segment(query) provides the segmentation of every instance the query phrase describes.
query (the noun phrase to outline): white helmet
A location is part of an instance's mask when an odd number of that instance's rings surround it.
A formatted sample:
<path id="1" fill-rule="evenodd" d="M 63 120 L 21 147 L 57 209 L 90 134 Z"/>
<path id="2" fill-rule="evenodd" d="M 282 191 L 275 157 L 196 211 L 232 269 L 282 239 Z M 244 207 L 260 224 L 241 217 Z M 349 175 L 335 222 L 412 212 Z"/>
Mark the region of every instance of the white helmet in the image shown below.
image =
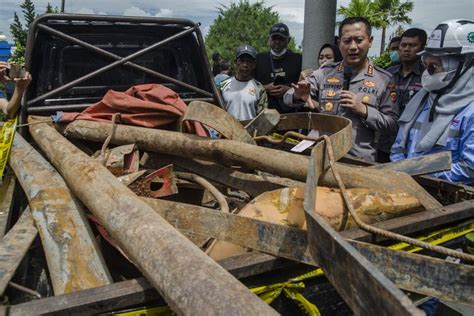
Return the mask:
<path id="1" fill-rule="evenodd" d="M 474 54 L 474 21 L 465 19 L 457 19 L 455 20 L 450 20 L 440 23 L 433 31 L 430 35 L 424 51 L 419 54 L 428 54 L 436 56 L 457 55 Z"/>

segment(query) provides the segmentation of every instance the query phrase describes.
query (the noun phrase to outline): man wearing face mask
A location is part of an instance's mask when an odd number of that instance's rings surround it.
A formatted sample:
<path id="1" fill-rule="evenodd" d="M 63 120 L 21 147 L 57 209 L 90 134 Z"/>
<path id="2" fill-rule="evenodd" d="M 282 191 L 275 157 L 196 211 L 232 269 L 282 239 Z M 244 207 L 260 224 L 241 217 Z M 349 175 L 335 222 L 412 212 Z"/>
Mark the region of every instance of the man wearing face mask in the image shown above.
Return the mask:
<path id="1" fill-rule="evenodd" d="M 396 65 L 392 66 L 386 70 L 392 74 L 392 81 L 389 86 L 391 98 L 397 103 L 401 114 L 410 100 L 421 88 L 421 76 L 424 70 L 420 56 L 417 54 L 422 51 L 426 45 L 427 35 L 424 30 L 417 28 L 412 28 L 407 30 L 402 34 L 398 50 L 400 63 Z M 384 163 L 390 161 L 390 149 L 395 140 L 396 133 L 389 135 L 385 134 L 381 134 L 379 138 L 377 154 L 377 162 Z"/>
<path id="2" fill-rule="evenodd" d="M 422 76 L 422 90 L 411 99 L 399 121 L 400 128 L 395 142 L 391 150 L 391 160 L 395 161 L 425 155 L 442 151 L 450 151 L 452 156 L 452 168 L 448 171 L 434 173 L 433 176 L 453 182 L 474 183 L 474 72 L 473 68 L 474 52 L 474 21 L 466 20 L 450 20 L 440 24 L 431 34 L 426 47 L 420 54 L 426 68 Z"/>
<path id="3" fill-rule="evenodd" d="M 284 104 L 283 100 L 283 96 L 290 87 L 292 83 L 297 83 L 302 67 L 302 55 L 287 49 L 290 37 L 288 26 L 282 23 L 277 23 L 270 28 L 269 44 L 271 49 L 269 52 L 258 53 L 257 57 L 255 73 L 255 79 L 263 84 L 267 93 L 268 97 L 269 108 L 275 109 L 281 113 L 295 112 L 295 108 L 290 107 Z"/>
<path id="4" fill-rule="evenodd" d="M 391 64 L 387 67 L 390 67 L 396 65 L 400 63 L 400 59 L 399 48 L 401 38 L 397 36 L 392 38 L 389 44 L 389 54 L 391 62 Z"/>

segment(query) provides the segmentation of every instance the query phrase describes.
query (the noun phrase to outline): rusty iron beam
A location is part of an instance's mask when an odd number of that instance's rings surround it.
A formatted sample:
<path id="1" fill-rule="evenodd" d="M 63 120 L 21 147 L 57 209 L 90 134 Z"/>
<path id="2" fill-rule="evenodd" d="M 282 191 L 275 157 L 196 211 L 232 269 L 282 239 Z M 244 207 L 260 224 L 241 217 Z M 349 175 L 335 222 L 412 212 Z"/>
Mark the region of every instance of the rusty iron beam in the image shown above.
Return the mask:
<path id="1" fill-rule="evenodd" d="M 316 211 L 316 189 L 320 178 L 323 172 L 328 172 L 326 167 L 329 163 L 327 146 L 330 146 L 326 142 L 316 144 L 312 151 L 305 190 L 304 199 L 304 208 L 308 235 L 309 253 L 324 271 L 326 276 L 344 300 L 356 315 L 368 315 L 372 314 L 391 315 L 425 315 L 422 311 L 418 310 L 406 295 L 400 290 L 365 257 L 352 246 L 326 222 Z M 321 161 L 327 161 L 324 165 Z"/>
<path id="2" fill-rule="evenodd" d="M 236 119 L 225 110 L 210 103 L 199 101 L 191 101 L 182 119 L 183 124 L 186 121 L 193 121 L 202 123 L 220 133 L 227 139 L 233 140 L 255 145 L 256 144 L 252 137 L 237 119 Z"/>
<path id="3" fill-rule="evenodd" d="M 275 190 L 287 186 L 304 186 L 305 183 L 283 178 L 271 178 L 243 172 L 211 162 L 200 160 L 188 159 L 181 157 L 164 154 L 160 154 L 150 153 L 149 157 L 144 167 L 152 169 L 156 169 L 168 164 L 172 164 L 190 172 L 198 174 L 203 177 L 210 180 L 234 189 L 244 191 L 252 197 L 255 197 L 265 192 Z"/>
<path id="4" fill-rule="evenodd" d="M 403 172 L 407 173 L 413 176 L 437 172 L 451 169 L 451 152 L 440 152 L 437 153 L 419 157 L 407 159 L 399 161 L 381 164 L 377 164 L 369 167 L 370 169 L 387 170 Z"/>
<path id="5" fill-rule="evenodd" d="M 149 206 L 141 200 L 99 163 L 93 160 L 74 146 L 49 125 L 43 123 L 30 125 L 30 132 L 33 138 L 53 163 L 75 194 L 99 220 L 126 254 L 160 293 L 175 312 L 182 314 L 200 313 L 205 314 L 222 314 L 243 315 L 252 314 L 273 315 L 277 313 L 252 293 L 247 288 L 194 245 L 160 216 Z"/>
<path id="6" fill-rule="evenodd" d="M 8 174 L 3 176 L 1 180 L 0 193 L 0 238 L 4 236 L 7 228 L 7 223 L 9 219 L 9 216 L 13 200 L 14 189 L 16 181 L 13 175 Z"/>
<path id="7" fill-rule="evenodd" d="M 318 262 L 314 260 L 310 253 L 307 235 L 306 231 L 291 227 L 271 223 L 237 215 L 229 214 L 197 206 L 174 202 L 147 198 L 141 198 L 176 228 L 185 233 L 189 233 L 212 237 L 219 240 L 228 242 L 309 265 L 318 266 Z M 446 300 L 463 302 L 474 306 L 474 267 L 450 263 L 434 258 L 396 251 L 356 241 L 349 241 L 351 245 L 357 248 L 363 255 L 400 288 L 430 296 L 435 296 Z M 341 236 L 350 239 L 352 235 L 344 232 Z"/>
<path id="8" fill-rule="evenodd" d="M 38 233 L 36 228 L 29 208 L 27 207 L 13 227 L 9 231 L 0 241 L 0 296 L 2 296 L 7 286 L 14 274 Z"/>
<path id="9" fill-rule="evenodd" d="M 130 126 L 118 125 L 111 142 L 118 145 L 136 143 L 141 150 L 167 153 L 186 158 L 192 157 L 196 159 L 209 160 L 225 165 L 243 165 L 249 168 L 263 171 L 301 181 L 305 181 L 308 173 L 308 157 L 289 153 L 278 150 L 261 147 L 229 140 L 213 140 L 183 133 Z M 348 188 L 359 187 L 381 189 L 389 191 L 408 191 L 417 198 L 426 210 L 439 210 L 442 206 L 408 175 L 403 173 L 369 169 L 338 164 L 338 170 Z M 341 157 L 350 149 L 350 121 L 340 117 L 313 114 L 312 118 L 318 118 L 312 124 L 318 123 L 321 130 L 326 126 L 329 132 L 335 132 L 331 135 L 336 159 Z M 110 130 L 107 123 L 79 120 L 66 125 L 57 126 L 65 136 L 77 139 L 102 142 L 109 136 Z M 326 159 L 321 159 L 320 172 L 324 175 L 318 184 L 331 187 L 338 187 L 332 173 L 324 171 L 328 166 L 324 166 Z M 331 123 L 336 127 L 342 127 L 341 131 L 335 131 Z M 285 115 L 285 122 L 292 120 Z M 291 161 L 291 166 L 287 163 Z"/>
<path id="10" fill-rule="evenodd" d="M 33 218 L 40 234 L 55 295 L 63 294 L 104 285 L 111 283 L 112 279 L 109 273 L 88 223 L 83 210 L 72 196 L 64 180 L 50 164 L 30 145 L 20 135 L 16 133 L 13 143 L 9 162 L 27 196 Z"/>

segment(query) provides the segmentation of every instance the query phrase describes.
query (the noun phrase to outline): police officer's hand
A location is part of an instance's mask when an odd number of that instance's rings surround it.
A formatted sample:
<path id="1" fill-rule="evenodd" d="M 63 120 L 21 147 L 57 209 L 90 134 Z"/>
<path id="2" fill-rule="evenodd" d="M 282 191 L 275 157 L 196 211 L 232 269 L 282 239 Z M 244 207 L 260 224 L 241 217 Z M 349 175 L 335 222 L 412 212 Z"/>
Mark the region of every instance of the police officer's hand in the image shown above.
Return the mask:
<path id="1" fill-rule="evenodd" d="M 300 72 L 299 81 L 303 80 L 311 75 L 314 71 L 313 69 L 305 69 Z"/>
<path id="2" fill-rule="evenodd" d="M 364 118 L 367 118 L 367 106 L 359 100 L 355 93 L 351 92 L 352 91 L 342 90 L 340 96 L 340 106 L 344 107 L 349 109 L 360 116 Z"/>
<path id="3" fill-rule="evenodd" d="M 305 81 L 301 81 L 296 84 L 291 84 L 294 89 L 294 93 L 293 98 L 296 100 L 301 100 L 305 102 L 305 107 L 307 107 L 314 110 L 314 109 L 318 109 L 318 103 L 314 101 L 311 97 L 311 86 L 309 82 Z"/>

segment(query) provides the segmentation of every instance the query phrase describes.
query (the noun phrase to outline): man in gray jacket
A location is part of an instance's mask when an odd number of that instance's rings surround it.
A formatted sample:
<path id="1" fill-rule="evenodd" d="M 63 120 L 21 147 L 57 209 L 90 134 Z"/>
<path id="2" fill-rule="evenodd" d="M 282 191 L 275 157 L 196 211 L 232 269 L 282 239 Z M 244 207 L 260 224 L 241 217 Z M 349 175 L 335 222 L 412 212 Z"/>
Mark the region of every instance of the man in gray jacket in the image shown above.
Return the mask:
<path id="1" fill-rule="evenodd" d="M 349 154 L 355 157 L 362 158 L 369 161 L 375 161 L 376 150 L 375 137 L 376 133 L 395 133 L 397 129 L 397 122 L 399 111 L 395 99 L 391 98 L 388 86 L 392 76 L 385 70 L 374 65 L 367 57 L 368 51 L 372 45 L 371 24 L 364 18 L 358 17 L 344 19 L 339 28 L 339 35 L 341 39 L 339 47 L 343 56 L 343 61 L 338 63 L 328 63 L 316 71 L 312 75 L 295 85 L 284 95 L 284 103 L 291 106 L 299 106 L 303 104 L 307 107 L 318 110 L 323 113 L 339 115 L 346 117 L 352 121 L 352 140 L 353 146 Z"/>

